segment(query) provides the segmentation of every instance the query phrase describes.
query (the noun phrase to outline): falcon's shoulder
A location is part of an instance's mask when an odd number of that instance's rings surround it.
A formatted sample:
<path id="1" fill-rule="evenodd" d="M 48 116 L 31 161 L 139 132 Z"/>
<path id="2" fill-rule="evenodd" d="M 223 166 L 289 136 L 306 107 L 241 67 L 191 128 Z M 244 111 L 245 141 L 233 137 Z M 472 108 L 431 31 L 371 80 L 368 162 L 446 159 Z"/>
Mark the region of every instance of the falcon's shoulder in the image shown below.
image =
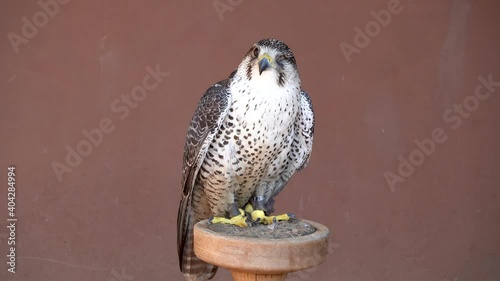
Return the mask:
<path id="1" fill-rule="evenodd" d="M 299 151 L 298 156 L 297 170 L 303 169 L 307 164 L 311 155 L 314 135 L 315 116 L 312 102 L 310 97 L 307 92 L 301 89 L 300 98 L 300 111 L 298 117 L 296 121 L 296 125 L 299 129 L 297 133 L 299 138 L 297 138 Z"/>
<path id="2" fill-rule="evenodd" d="M 184 150 L 183 165 L 182 187 L 184 196 L 191 192 L 197 175 L 210 144 L 220 127 L 223 121 L 226 116 L 232 101 L 229 86 L 230 79 L 228 78 L 215 84 L 208 88 L 200 100 L 188 128 Z"/>

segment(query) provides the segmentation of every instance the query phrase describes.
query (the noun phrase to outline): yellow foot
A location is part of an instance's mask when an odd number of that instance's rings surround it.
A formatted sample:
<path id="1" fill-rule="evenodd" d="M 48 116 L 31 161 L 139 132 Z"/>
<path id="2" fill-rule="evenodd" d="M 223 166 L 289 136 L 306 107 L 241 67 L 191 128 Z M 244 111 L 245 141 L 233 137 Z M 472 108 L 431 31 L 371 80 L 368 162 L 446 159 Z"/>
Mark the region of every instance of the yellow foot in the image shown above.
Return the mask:
<path id="1" fill-rule="evenodd" d="M 253 206 L 249 203 L 243 208 L 245 208 L 245 212 L 248 214 L 251 214 L 254 210 Z"/>
<path id="2" fill-rule="evenodd" d="M 213 217 L 209 219 L 209 223 L 215 224 L 217 223 L 230 224 L 235 225 L 241 227 L 246 227 L 249 225 L 246 221 L 247 218 L 245 214 L 245 211 L 239 208 L 240 214 L 229 219 L 222 217 Z"/>
<path id="3" fill-rule="evenodd" d="M 266 216 L 263 210 L 254 210 L 253 206 L 251 204 L 247 204 L 245 207 L 245 212 L 246 212 L 251 215 L 253 221 L 268 225 L 279 221 L 287 221 L 291 219 L 289 218 L 294 218 L 294 214 L 284 214 L 276 216 Z"/>

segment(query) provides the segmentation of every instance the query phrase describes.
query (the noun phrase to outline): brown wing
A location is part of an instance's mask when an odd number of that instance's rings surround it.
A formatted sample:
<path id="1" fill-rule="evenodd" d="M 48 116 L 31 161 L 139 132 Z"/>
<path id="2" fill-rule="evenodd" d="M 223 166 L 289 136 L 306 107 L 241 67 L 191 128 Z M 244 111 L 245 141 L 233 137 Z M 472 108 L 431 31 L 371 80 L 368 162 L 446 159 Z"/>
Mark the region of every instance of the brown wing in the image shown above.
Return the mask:
<path id="1" fill-rule="evenodd" d="M 182 172 L 182 195 L 178 211 L 177 228 L 177 242 L 180 268 L 184 273 L 185 267 L 183 264 L 186 247 L 192 244 L 188 239 L 192 239 L 192 235 L 188 234 L 195 222 L 191 221 L 192 215 L 192 193 L 199 170 L 203 162 L 209 146 L 226 116 L 232 101 L 228 86 L 229 80 L 226 79 L 210 87 L 201 98 L 194 114 L 187 132 L 183 161 Z"/>

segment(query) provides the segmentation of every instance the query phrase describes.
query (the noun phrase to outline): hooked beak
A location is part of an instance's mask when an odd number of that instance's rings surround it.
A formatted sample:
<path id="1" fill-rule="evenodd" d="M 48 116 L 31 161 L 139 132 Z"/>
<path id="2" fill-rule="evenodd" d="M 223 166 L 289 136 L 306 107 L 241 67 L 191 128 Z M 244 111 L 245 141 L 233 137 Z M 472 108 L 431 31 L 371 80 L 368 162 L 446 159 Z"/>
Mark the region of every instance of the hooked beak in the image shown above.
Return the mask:
<path id="1" fill-rule="evenodd" d="M 267 53 L 264 53 L 259 59 L 259 63 L 258 61 L 259 67 L 259 74 L 261 75 L 263 71 L 264 71 L 268 68 L 271 67 L 272 59 Z"/>

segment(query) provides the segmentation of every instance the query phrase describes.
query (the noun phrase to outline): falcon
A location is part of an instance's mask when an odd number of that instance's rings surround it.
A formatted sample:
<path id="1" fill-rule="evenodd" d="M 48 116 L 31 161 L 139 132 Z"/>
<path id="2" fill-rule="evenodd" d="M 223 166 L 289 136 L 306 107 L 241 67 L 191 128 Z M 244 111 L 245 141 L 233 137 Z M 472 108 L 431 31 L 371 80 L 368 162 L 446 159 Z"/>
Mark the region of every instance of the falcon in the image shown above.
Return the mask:
<path id="1" fill-rule="evenodd" d="M 182 172 L 182 195 L 178 211 L 177 236 L 180 269 L 188 281 L 201 281 L 211 279 L 215 274 L 218 268 L 201 260 L 194 255 L 193 242 L 193 230 L 195 223 L 208 218 L 211 223 L 227 223 L 242 227 L 250 226 L 256 223 L 270 224 L 291 218 L 288 214 L 269 216 L 273 211 L 274 198 L 282 190 L 293 174 L 306 166 L 311 154 L 314 130 L 314 114 L 310 97 L 302 88 L 295 58 L 290 48 L 284 43 L 276 39 L 264 39 L 254 44 L 246 54 L 239 66 L 225 79 L 211 86 L 200 99 L 188 129 L 184 150 Z"/>

